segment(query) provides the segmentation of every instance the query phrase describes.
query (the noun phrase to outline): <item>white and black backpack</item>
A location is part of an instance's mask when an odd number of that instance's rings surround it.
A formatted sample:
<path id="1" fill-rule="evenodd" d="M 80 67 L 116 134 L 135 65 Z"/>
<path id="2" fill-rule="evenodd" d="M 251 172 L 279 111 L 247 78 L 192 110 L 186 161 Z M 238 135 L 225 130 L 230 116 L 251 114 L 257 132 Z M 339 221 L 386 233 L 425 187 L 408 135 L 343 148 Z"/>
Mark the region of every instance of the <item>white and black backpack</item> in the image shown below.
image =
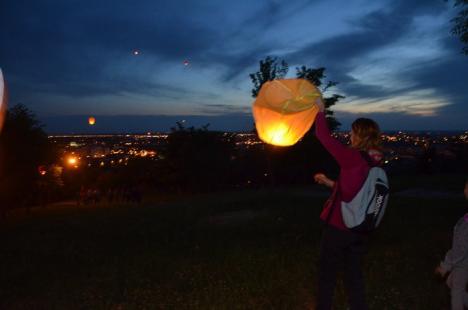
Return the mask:
<path id="1" fill-rule="evenodd" d="M 376 166 L 372 166 L 371 160 L 368 154 L 366 153 L 361 155 L 370 164 L 370 169 L 366 179 L 360 190 L 351 201 L 347 202 L 341 201 L 341 208 L 344 224 L 351 230 L 359 232 L 369 232 L 375 229 L 380 223 L 384 214 L 388 202 L 389 192 L 389 185 L 387 175 L 383 168 Z"/>

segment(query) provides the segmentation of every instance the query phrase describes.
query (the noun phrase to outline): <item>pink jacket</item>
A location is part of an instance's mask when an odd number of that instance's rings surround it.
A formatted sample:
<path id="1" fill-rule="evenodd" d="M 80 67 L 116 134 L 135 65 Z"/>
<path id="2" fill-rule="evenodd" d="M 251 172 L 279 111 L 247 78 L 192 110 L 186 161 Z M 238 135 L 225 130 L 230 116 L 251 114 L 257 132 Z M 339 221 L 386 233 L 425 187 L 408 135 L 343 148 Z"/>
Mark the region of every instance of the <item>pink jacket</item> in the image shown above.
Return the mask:
<path id="1" fill-rule="evenodd" d="M 332 137 L 328 128 L 326 121 L 325 114 L 321 112 L 316 115 L 315 133 L 320 142 L 335 159 L 340 167 L 340 171 L 338 179 L 335 183 L 332 196 L 328 199 L 320 216 L 323 221 L 327 221 L 330 210 L 334 209 L 329 220 L 329 224 L 339 229 L 348 230 L 342 219 L 341 208 L 341 201 L 351 201 L 362 186 L 368 174 L 370 168 L 368 163 L 362 156 L 358 150 L 344 145 L 336 139 Z M 376 150 L 370 150 L 369 155 L 375 165 L 379 165 L 382 158 L 382 153 Z"/>

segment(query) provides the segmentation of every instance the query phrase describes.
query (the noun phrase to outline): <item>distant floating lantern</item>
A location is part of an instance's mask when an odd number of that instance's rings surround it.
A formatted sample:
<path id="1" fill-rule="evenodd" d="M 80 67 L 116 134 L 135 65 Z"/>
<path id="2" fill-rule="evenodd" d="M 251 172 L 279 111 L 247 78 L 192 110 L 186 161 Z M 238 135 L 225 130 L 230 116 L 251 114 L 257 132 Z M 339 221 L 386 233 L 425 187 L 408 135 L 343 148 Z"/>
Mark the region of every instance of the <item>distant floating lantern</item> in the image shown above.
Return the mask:
<path id="1" fill-rule="evenodd" d="M 187 66 L 191 63 L 187 60 L 184 60 L 183 64 L 185 65 L 183 66 Z"/>
<path id="2" fill-rule="evenodd" d="M 280 146 L 291 146 L 298 142 L 311 127 L 319 110 L 316 101 L 322 99 L 320 91 L 312 84 L 306 80 L 302 79 L 285 79 L 269 81 L 263 84 L 256 99 L 253 104 L 253 114 L 255 121 L 257 131 L 260 139 L 269 144 Z"/>
<path id="3" fill-rule="evenodd" d="M 90 126 L 91 124 L 91 126 L 95 124 L 96 120 L 95 118 L 91 116 L 91 117 L 88 118 L 88 122 Z"/>
<path id="4" fill-rule="evenodd" d="M 1 68 L 0 71 L 0 133 L 4 122 L 6 110 L 7 100 L 7 91 L 3 75 Z"/>
<path id="5" fill-rule="evenodd" d="M 138 50 L 134 50 L 133 53 L 133 55 L 138 56 L 140 53 L 140 51 Z"/>

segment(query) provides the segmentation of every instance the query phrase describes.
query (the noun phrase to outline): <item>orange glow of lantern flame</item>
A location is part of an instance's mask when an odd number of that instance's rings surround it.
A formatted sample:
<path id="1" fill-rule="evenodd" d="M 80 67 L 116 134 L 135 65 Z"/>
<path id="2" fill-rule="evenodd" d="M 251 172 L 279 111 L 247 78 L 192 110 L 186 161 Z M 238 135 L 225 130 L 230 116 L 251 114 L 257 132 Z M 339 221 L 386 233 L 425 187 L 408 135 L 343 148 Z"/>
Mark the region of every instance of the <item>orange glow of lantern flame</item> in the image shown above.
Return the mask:
<path id="1" fill-rule="evenodd" d="M 287 125 L 283 123 L 280 123 L 268 129 L 265 134 L 266 138 L 266 140 L 270 142 L 271 144 L 281 146 L 286 146 L 291 145 L 295 143 L 294 139 L 292 139 L 291 135 L 287 135 L 290 129 Z"/>

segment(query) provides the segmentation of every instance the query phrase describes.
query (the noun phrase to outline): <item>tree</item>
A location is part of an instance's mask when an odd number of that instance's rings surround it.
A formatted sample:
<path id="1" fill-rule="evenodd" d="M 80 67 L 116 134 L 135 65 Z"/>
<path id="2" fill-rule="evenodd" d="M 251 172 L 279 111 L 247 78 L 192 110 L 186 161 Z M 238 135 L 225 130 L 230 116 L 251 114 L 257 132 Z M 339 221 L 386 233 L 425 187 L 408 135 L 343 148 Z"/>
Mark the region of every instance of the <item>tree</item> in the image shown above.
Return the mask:
<path id="1" fill-rule="evenodd" d="M 338 82 L 328 81 L 325 87 L 321 88 L 322 84 L 322 80 L 326 77 L 324 73 L 326 69 L 322 67 L 313 69 L 314 68 L 308 68 L 305 66 L 296 69 L 296 77 L 299 78 L 305 79 L 309 81 L 321 90 L 322 94 L 326 91 L 331 87 L 337 86 Z M 330 129 L 333 130 L 338 129 L 341 124 L 334 116 L 334 112 L 329 108 L 334 105 L 341 99 L 346 98 L 343 96 L 338 94 L 334 94 L 330 97 L 324 97 L 325 112 L 327 119 L 328 124 Z"/>
<path id="2" fill-rule="evenodd" d="M 265 82 L 270 81 L 277 79 L 281 79 L 285 77 L 289 69 L 288 64 L 283 60 L 279 63 L 278 60 L 279 59 L 268 56 L 265 59 L 260 61 L 260 70 L 257 72 L 249 75 L 255 87 L 252 90 L 252 96 L 255 98 L 258 94 L 261 87 Z"/>
<path id="3" fill-rule="evenodd" d="M 0 136 L 0 204 L 2 207 L 0 211 L 4 214 L 8 205 L 10 208 L 28 205 L 32 203 L 37 193 L 37 187 L 39 179 L 38 166 L 52 163 L 55 155 L 54 151 L 49 142 L 46 133 L 43 131 L 42 126 L 33 113 L 29 110 L 24 105 L 18 104 L 7 111 L 5 123 L 3 131 Z"/>
<path id="4" fill-rule="evenodd" d="M 228 184 L 230 176 L 231 163 L 234 153 L 235 143 L 234 138 L 235 134 L 231 134 L 208 130 L 208 125 L 203 126 L 197 130 L 193 127 L 185 128 L 182 123 L 178 122 L 177 127 L 172 128 L 167 140 L 167 149 L 166 157 L 175 186 L 180 190 L 187 189 L 209 190 L 219 188 Z"/>
<path id="5" fill-rule="evenodd" d="M 455 0 L 454 7 L 460 7 L 460 10 L 455 18 L 451 19 L 454 25 L 451 31 L 452 34 L 459 37 L 460 41 L 464 44 L 463 52 L 468 55 L 468 0 Z"/>

